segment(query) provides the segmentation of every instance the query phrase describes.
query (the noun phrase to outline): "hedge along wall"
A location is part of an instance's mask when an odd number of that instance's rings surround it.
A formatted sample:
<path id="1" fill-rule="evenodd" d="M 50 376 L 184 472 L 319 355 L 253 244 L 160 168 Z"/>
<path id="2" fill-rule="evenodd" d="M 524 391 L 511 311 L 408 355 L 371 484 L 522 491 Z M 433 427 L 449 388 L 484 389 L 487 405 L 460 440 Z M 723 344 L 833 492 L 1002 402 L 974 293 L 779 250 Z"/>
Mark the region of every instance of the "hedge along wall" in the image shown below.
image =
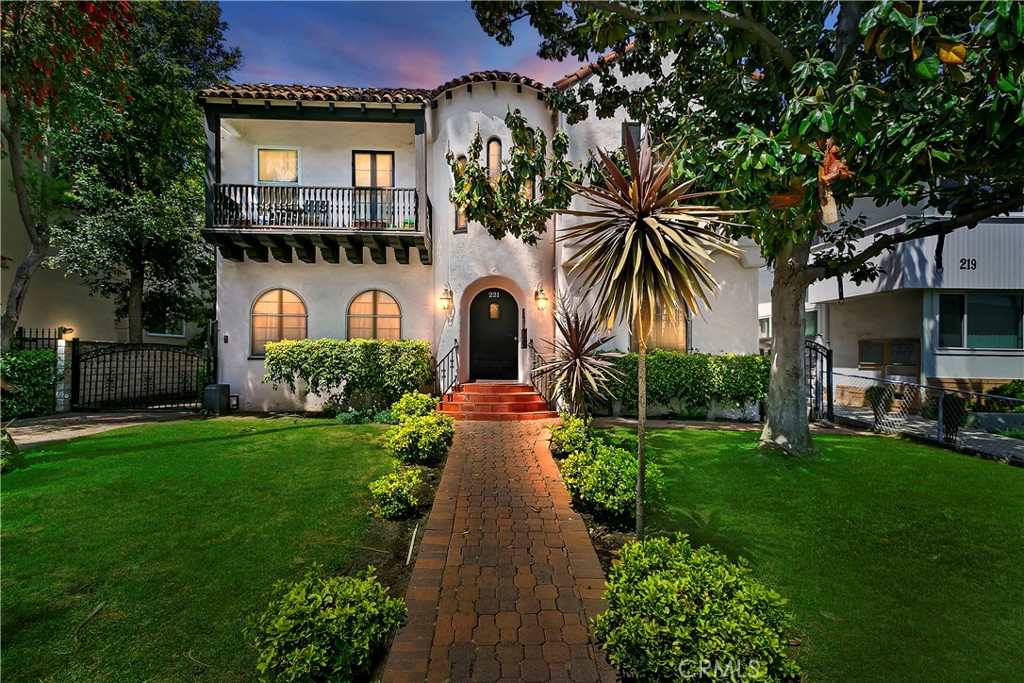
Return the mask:
<path id="1" fill-rule="evenodd" d="M 725 355 L 693 354 L 655 349 L 647 354 L 647 389 L 648 411 L 649 416 L 668 415 L 688 418 L 739 417 L 752 417 L 751 411 L 745 409 L 767 397 L 770 362 L 770 356 L 729 354 Z M 638 403 L 637 375 L 638 371 L 638 355 L 633 353 L 619 357 L 614 361 L 622 379 L 611 384 L 611 391 L 626 413 L 636 415 Z"/>
<path id="2" fill-rule="evenodd" d="M 55 384 L 60 378 L 57 372 L 57 355 L 52 349 L 11 350 L 0 356 L 0 376 L 21 391 L 15 392 L 4 392 L 0 404 L 0 419 L 5 423 L 13 419 L 51 414 L 55 408 Z"/>
<path id="3" fill-rule="evenodd" d="M 426 341 L 361 340 L 318 339 L 312 340 L 269 342 L 266 346 L 264 383 L 273 383 L 275 389 L 284 384 L 295 393 L 299 382 L 304 383 L 303 391 L 323 398 L 329 406 L 388 407 L 406 393 L 419 390 L 431 381 L 433 369 L 429 346 Z"/>

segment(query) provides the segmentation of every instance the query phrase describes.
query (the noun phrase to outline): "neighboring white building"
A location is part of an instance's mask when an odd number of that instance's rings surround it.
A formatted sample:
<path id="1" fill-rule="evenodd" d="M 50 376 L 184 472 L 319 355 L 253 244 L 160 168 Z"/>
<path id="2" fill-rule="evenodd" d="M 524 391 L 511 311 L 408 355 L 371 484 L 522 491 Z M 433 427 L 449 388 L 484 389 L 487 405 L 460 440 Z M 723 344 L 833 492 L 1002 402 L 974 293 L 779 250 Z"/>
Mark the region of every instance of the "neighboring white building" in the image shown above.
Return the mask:
<path id="1" fill-rule="evenodd" d="M 504 72 L 479 72 L 460 77 L 432 90 L 256 85 L 231 85 L 204 90 L 198 95 L 205 108 L 207 127 L 207 239 L 218 246 L 217 289 L 219 381 L 230 384 L 244 410 L 311 409 L 317 405 L 263 383 L 263 343 L 280 338 L 403 338 L 428 340 L 436 357 L 448 353 L 459 340 L 460 380 L 492 379 L 529 380 L 532 340 L 543 351 L 555 333 L 551 308 L 534 303 L 539 290 L 552 302 L 565 291 L 582 300 L 586 293 L 572 291 L 564 267 L 563 247 L 554 237 L 569 218 L 557 217 L 533 247 L 511 237 L 496 241 L 479 225 L 462 221 L 449 199 L 452 176 L 445 159 L 446 150 L 465 151 L 479 128 L 487 155 L 507 156 L 510 140 L 503 117 L 515 108 L 550 139 L 557 127 L 569 135 L 571 161 L 584 161 L 595 147 L 618 148 L 627 129 L 624 119 L 591 119 L 571 126 L 546 105 L 547 87 L 529 78 Z M 744 242 L 741 257 L 722 257 L 712 267 L 722 289 L 714 309 L 673 328 L 663 323 L 654 340 L 661 346 L 708 352 L 757 352 L 757 270 L 761 263 L 755 244 Z M 454 295 L 453 316 L 439 307 L 439 296 L 448 288 Z M 620 326 L 611 345 L 622 350 L 631 346 L 627 330 Z"/>
<path id="2" fill-rule="evenodd" d="M 983 391 L 1012 379 L 1024 378 L 1024 213 L 988 219 L 973 229 L 961 229 L 945 236 L 941 270 L 935 256 L 939 238 L 933 237 L 904 243 L 875 259 L 884 272 L 876 281 L 857 285 L 844 276 L 841 293 L 837 278 L 813 283 L 807 296 L 807 335 L 819 335 L 833 351 L 835 372 L 977 391 Z M 866 203 L 855 205 L 848 215 L 864 214 L 869 221 L 861 244 L 868 244 L 879 233 L 903 229 L 911 222 L 935 214 L 921 208 L 890 206 L 878 208 Z M 763 346 L 771 336 L 770 302 L 771 273 L 762 270 L 759 318 Z"/>

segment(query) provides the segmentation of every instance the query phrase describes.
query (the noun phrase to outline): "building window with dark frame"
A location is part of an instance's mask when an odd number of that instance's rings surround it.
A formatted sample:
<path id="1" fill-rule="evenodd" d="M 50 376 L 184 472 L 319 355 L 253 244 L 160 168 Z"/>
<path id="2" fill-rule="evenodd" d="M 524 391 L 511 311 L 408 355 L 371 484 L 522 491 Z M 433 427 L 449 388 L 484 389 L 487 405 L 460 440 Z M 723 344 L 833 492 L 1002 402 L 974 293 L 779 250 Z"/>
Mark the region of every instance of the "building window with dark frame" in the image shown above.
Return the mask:
<path id="1" fill-rule="evenodd" d="M 648 343 L 648 350 L 658 349 L 688 352 L 687 337 L 687 316 L 685 308 L 677 308 L 672 315 L 659 304 L 656 309 L 655 315 L 652 324 L 651 334 Z M 631 342 L 631 351 L 637 351 L 638 347 L 635 338 Z"/>
<path id="2" fill-rule="evenodd" d="M 897 366 L 916 369 L 920 367 L 920 344 L 918 340 L 912 339 L 879 339 L 875 340 L 858 340 L 858 369 L 867 370 L 882 370 L 889 366 Z"/>
<path id="3" fill-rule="evenodd" d="M 395 174 L 395 154 L 390 151 L 353 151 L 354 219 L 357 227 L 376 229 L 382 229 L 393 223 L 393 193 Z"/>
<path id="4" fill-rule="evenodd" d="M 939 332 L 938 347 L 944 348 L 999 349 L 1024 349 L 1024 296 L 1018 294 L 998 293 L 939 294 Z"/>
<path id="5" fill-rule="evenodd" d="M 488 176 L 492 180 L 498 177 L 501 169 L 501 155 L 502 151 L 500 139 L 496 138 L 490 138 L 487 143 L 487 154 Z"/>
<path id="6" fill-rule="evenodd" d="M 307 312 L 305 304 L 298 295 L 288 289 L 272 289 L 260 295 L 253 304 L 251 316 L 251 357 L 261 357 L 265 355 L 266 342 L 286 340 L 299 340 L 307 338 Z"/>
<path id="7" fill-rule="evenodd" d="M 627 121 L 622 123 L 621 138 L 621 143 L 622 147 L 626 147 L 627 138 L 632 140 L 635 148 L 639 149 L 641 141 L 642 133 L 641 123 L 635 122 Z"/>
<path id="8" fill-rule="evenodd" d="M 463 233 L 468 231 L 468 225 L 466 217 L 463 211 L 460 210 L 458 206 L 455 207 L 455 233 Z M 468 162 L 467 156 L 463 155 L 457 156 L 457 163 L 460 169 L 464 168 Z"/>
<path id="9" fill-rule="evenodd" d="M 256 178 L 258 184 L 269 184 L 298 185 L 300 181 L 300 147 L 259 147 L 256 151 Z"/>
<path id="10" fill-rule="evenodd" d="M 401 309 L 396 299 L 383 290 L 367 290 L 355 297 L 350 304 L 347 315 L 348 327 L 347 339 L 378 339 L 401 340 Z"/>

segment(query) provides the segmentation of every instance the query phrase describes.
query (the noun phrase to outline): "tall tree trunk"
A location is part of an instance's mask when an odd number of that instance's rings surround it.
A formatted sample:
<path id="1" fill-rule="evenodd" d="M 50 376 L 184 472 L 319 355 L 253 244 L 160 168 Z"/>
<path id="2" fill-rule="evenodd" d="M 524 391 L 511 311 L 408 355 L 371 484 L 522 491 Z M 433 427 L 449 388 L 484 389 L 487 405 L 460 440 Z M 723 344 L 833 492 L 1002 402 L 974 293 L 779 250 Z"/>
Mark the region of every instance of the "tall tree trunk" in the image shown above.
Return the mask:
<path id="1" fill-rule="evenodd" d="M 643 538 L 644 532 L 644 510 L 646 459 L 646 415 L 647 409 L 646 386 L 646 351 L 647 343 L 645 337 L 641 337 L 638 346 L 638 450 L 638 466 L 636 488 L 636 525 L 635 529 L 637 538 Z"/>
<path id="2" fill-rule="evenodd" d="M 0 350 L 9 351 L 16 330 L 31 278 L 46 256 L 48 249 L 48 244 L 34 243 L 25 259 L 19 264 L 9 290 L 0 325 Z"/>
<path id="3" fill-rule="evenodd" d="M 810 250 L 810 240 L 801 243 L 787 245 L 776 260 L 772 291 L 772 323 L 771 380 L 768 393 L 766 422 L 761 437 L 761 445 L 770 445 L 794 454 L 806 454 L 814 451 L 809 429 L 806 390 L 806 372 L 804 360 L 805 302 L 806 284 L 801 273 L 807 263 Z"/>
<path id="4" fill-rule="evenodd" d="M 3 314 L 0 318 L 0 351 L 9 352 L 28 290 L 30 280 L 47 255 L 50 238 L 46 207 L 42 207 L 38 213 L 34 211 L 30 201 L 20 118 L 22 114 L 22 107 L 17 96 L 3 99 L 7 107 L 7 119 L 1 123 L 3 139 L 6 144 L 11 171 L 11 177 L 20 216 L 32 246 L 24 261 L 19 264 L 9 290 Z M 37 223 L 37 215 L 42 217 Z"/>
<path id="5" fill-rule="evenodd" d="M 129 284 L 128 309 L 128 341 L 132 343 L 142 343 L 143 339 L 143 313 L 142 304 L 144 285 L 144 273 L 132 273 Z"/>

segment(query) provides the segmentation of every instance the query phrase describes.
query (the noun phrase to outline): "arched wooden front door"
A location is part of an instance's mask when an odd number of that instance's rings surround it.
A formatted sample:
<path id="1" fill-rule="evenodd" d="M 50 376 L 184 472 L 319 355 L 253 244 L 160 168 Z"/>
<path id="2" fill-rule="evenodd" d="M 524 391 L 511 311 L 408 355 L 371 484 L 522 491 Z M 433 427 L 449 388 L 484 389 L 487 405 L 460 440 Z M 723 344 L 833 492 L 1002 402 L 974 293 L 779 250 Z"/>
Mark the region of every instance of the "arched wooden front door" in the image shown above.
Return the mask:
<path id="1" fill-rule="evenodd" d="M 490 288 L 479 293 L 473 300 L 470 307 L 470 380 L 515 380 L 518 376 L 518 306 L 514 297 L 504 289 Z"/>

